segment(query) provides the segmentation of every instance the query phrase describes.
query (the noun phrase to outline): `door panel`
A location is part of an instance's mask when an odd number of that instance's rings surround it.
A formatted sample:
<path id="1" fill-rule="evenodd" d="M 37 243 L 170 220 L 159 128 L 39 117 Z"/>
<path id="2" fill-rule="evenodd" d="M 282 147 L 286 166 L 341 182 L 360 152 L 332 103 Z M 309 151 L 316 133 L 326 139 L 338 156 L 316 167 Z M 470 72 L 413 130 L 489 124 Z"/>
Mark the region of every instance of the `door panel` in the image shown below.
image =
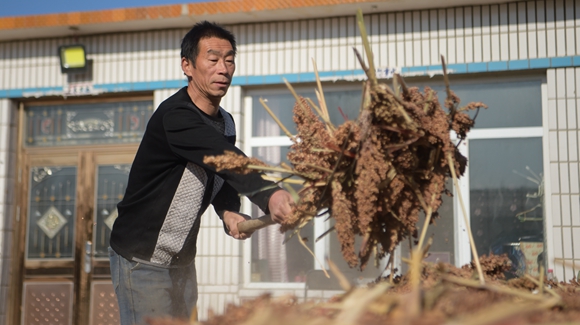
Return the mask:
<path id="1" fill-rule="evenodd" d="M 91 298 L 90 325 L 99 325 L 120 324 L 119 315 L 119 311 L 116 296 L 112 284 L 110 280 L 106 281 L 102 280 L 103 281 L 93 281 L 91 290 L 92 296 Z"/>
<path id="2" fill-rule="evenodd" d="M 24 285 L 24 299 L 22 324 L 60 324 L 67 325 L 72 324 L 73 310 L 72 312 L 73 290 L 73 283 L 70 281 L 52 281 L 48 282 L 28 281 Z"/>
<path id="3" fill-rule="evenodd" d="M 30 169 L 30 186 L 28 212 L 27 247 L 26 252 L 26 260 L 52 261 L 73 260 L 76 211 L 76 190 L 77 170 L 76 166 L 35 166 Z"/>
<path id="4" fill-rule="evenodd" d="M 26 238 L 23 243 L 24 275 L 22 286 L 22 299 L 21 320 L 23 324 L 119 324 L 118 306 L 110 278 L 108 251 L 110 234 L 116 215 L 116 205 L 123 198 L 135 149 L 125 147 L 125 151 L 113 150 L 106 152 L 98 150 L 50 155 L 28 155 L 25 173 L 26 208 L 23 212 L 26 217 Z"/>
<path id="5" fill-rule="evenodd" d="M 127 182 L 130 168 L 130 164 L 116 164 L 110 165 L 99 165 L 97 168 L 97 184 L 96 197 L 95 224 L 93 244 L 94 248 L 94 257 L 97 259 L 108 259 L 108 253 L 109 239 L 113 224 L 117 216 L 117 210 L 116 205 L 123 197 Z"/>

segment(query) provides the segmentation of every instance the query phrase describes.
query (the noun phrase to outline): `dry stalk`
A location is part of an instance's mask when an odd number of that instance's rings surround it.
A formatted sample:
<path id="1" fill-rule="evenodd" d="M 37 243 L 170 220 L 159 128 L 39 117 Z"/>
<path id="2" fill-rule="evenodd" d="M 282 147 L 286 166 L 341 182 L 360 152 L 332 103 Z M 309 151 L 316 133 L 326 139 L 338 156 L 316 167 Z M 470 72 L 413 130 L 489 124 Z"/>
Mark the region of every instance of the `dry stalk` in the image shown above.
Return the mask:
<path id="1" fill-rule="evenodd" d="M 278 118 L 268 106 L 265 101 L 261 98 L 259 100 L 260 102 L 269 114 L 279 126 L 288 137 L 292 139 L 294 137 L 293 136 L 289 131 L 281 122 Z"/>
<path id="2" fill-rule="evenodd" d="M 372 302 L 382 295 L 391 286 L 387 283 L 383 282 L 370 289 L 358 289 L 351 293 L 343 302 L 343 310 L 336 316 L 334 324 L 337 325 L 352 325 L 357 324 L 360 317 Z"/>
<path id="3" fill-rule="evenodd" d="M 327 120 L 327 127 L 330 134 L 332 131 L 332 124 L 328 122 L 330 122 L 330 118 L 328 110 L 325 99 L 324 94 L 315 60 L 312 57 L 313 68 L 314 68 L 316 80 L 318 88 L 318 92 L 316 94 L 320 104 L 320 108 L 322 112 L 321 116 L 323 117 L 326 122 Z"/>
<path id="4" fill-rule="evenodd" d="M 449 275 L 447 275 L 443 277 L 444 282 L 445 281 L 457 284 L 462 286 L 475 288 L 487 290 L 493 292 L 501 293 L 509 295 L 523 299 L 531 301 L 546 301 L 546 297 L 535 294 L 531 292 L 517 289 L 513 289 L 508 287 L 502 287 L 489 284 L 482 284 L 475 281 L 469 279 L 465 279 Z M 559 300 L 560 298 L 558 295 L 557 297 Z"/>
<path id="5" fill-rule="evenodd" d="M 351 284 L 345 276 L 336 265 L 333 261 L 328 258 L 326 258 L 326 260 L 332 273 L 336 276 L 339 283 L 339 284 L 344 291 L 349 291 L 353 288 Z"/>
<path id="6" fill-rule="evenodd" d="M 444 82 L 447 95 L 447 98 L 451 98 L 452 96 L 450 88 L 450 84 L 447 72 L 447 69 L 444 56 L 442 55 L 441 54 L 441 59 L 443 72 Z M 454 108 L 452 106 L 450 109 L 450 113 L 451 115 L 455 114 Z"/>
<path id="7" fill-rule="evenodd" d="M 542 294 L 543 294 L 544 290 L 544 272 L 545 270 L 543 265 L 541 265 L 539 271 L 539 285 L 538 283 L 539 289 L 539 293 Z"/>
<path id="8" fill-rule="evenodd" d="M 545 287 L 543 281 L 543 276 L 541 273 L 540 280 L 538 280 L 528 274 L 525 274 L 525 277 L 531 281 L 535 284 L 541 289 L 537 290 L 539 291 L 540 295 L 542 295 L 544 290 L 546 291 L 553 296 L 561 299 L 561 296 L 556 293 L 555 291 L 550 288 Z"/>
<path id="9" fill-rule="evenodd" d="M 302 101 L 301 98 L 296 92 L 292 86 L 287 80 L 286 78 L 283 78 L 283 80 L 287 87 L 294 97 L 296 101 L 302 110 L 307 110 Z"/>
<path id="10" fill-rule="evenodd" d="M 496 324 L 500 323 L 503 324 L 511 318 L 517 315 L 524 315 L 538 310 L 539 309 L 548 309 L 556 306 L 558 302 L 556 298 L 544 299 L 539 303 L 523 303 L 515 304 L 497 303 L 466 317 L 462 317 L 461 319 L 452 321 L 447 323 L 449 325 L 481 325 Z"/>
<path id="11" fill-rule="evenodd" d="M 462 197 L 460 188 L 457 179 L 454 162 L 450 152 L 447 152 L 446 154 L 453 180 L 453 182 L 457 192 L 465 224 L 467 229 L 474 262 L 476 266 L 478 272 L 480 284 L 485 284 L 485 280 L 484 278 L 482 269 L 479 261 L 479 257 L 475 246 L 475 242 L 472 234 L 470 224 L 467 218 L 467 213 Z"/>
<path id="12" fill-rule="evenodd" d="M 369 79 L 373 86 L 377 84 L 376 71 L 374 65 L 374 60 L 373 55 L 368 38 L 368 36 L 364 22 L 363 14 L 361 9 L 357 9 L 357 22 L 361 35 L 363 43 L 367 57 L 367 59 L 369 66 L 368 70 L 366 71 Z"/>
<path id="13" fill-rule="evenodd" d="M 419 315 L 421 311 L 421 275 L 423 254 L 420 248 L 418 246 L 412 251 L 411 256 L 410 281 L 412 290 L 411 293 L 410 306 L 408 306 L 411 316 L 415 317 Z"/>
<path id="14" fill-rule="evenodd" d="M 299 185 L 303 185 L 305 184 L 305 180 L 292 179 L 284 177 L 279 177 L 268 175 L 263 175 L 262 178 L 266 180 L 272 181 L 276 183 L 280 183 L 281 182 L 291 184 Z M 321 185 L 325 185 L 325 183 L 321 183 Z"/>
<path id="15" fill-rule="evenodd" d="M 306 99 L 311 106 L 322 119 L 326 124 L 326 126 L 330 133 L 330 130 L 334 130 L 334 126 L 329 119 L 328 119 L 324 116 L 324 112 L 309 98 L 306 98 Z"/>
<path id="16" fill-rule="evenodd" d="M 326 270 L 324 266 L 324 265 L 312 251 L 306 244 L 302 238 L 302 237 L 300 234 L 299 227 L 298 229 L 297 236 L 298 240 L 303 247 L 313 256 L 316 261 L 321 267 L 324 273 L 327 278 L 330 278 L 330 276 Z"/>

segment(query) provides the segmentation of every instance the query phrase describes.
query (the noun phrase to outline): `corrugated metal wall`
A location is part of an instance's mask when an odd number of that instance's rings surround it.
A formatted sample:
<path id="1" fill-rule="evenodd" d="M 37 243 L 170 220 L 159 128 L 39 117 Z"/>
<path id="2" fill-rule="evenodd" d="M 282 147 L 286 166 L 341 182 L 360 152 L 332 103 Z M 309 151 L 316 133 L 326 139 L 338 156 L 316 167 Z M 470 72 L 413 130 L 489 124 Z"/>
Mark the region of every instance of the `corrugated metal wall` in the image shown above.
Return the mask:
<path id="1" fill-rule="evenodd" d="M 580 13 L 580 2 L 572 0 L 560 1 L 532 1 L 504 4 L 390 13 L 379 13 L 366 16 L 366 24 L 370 35 L 377 66 L 392 67 L 408 67 L 440 64 L 439 55 L 444 55 L 450 64 L 461 63 L 517 60 L 535 58 L 577 55 L 580 51 L 577 17 Z M 13 89 L 64 86 L 67 77 L 60 73 L 56 52 L 59 45 L 79 42 L 86 45 L 88 54 L 94 65 L 93 83 L 100 84 L 177 80 L 183 79 L 179 61 L 179 46 L 186 29 L 92 36 L 86 36 L 0 43 L 0 89 Z M 320 71 L 360 69 L 351 47 L 363 50 L 353 12 L 352 17 L 236 25 L 230 27 L 238 38 L 239 52 L 236 76 L 248 76 L 306 72 L 312 72 L 311 58 L 315 59 Z"/>
<path id="2" fill-rule="evenodd" d="M 524 60 L 580 55 L 580 0 L 527 1 L 505 4 L 374 14 L 365 16 L 377 67 L 412 67 L 438 65 L 441 53 L 449 64 L 500 62 L 515 63 Z M 123 85 L 140 82 L 158 83 L 162 88 L 165 82 L 183 80 L 179 59 L 179 44 L 187 29 L 172 30 L 8 42 L 0 43 L 0 90 L 20 89 L 31 93 L 36 89 L 66 86 L 68 77 L 60 73 L 56 52 L 59 45 L 79 42 L 86 45 L 89 57 L 93 62 L 93 83 L 115 85 L 122 89 Z M 363 50 L 353 12 L 352 17 L 249 24 L 230 26 L 238 40 L 237 76 L 263 76 L 312 72 L 312 57 L 316 60 L 319 71 L 350 70 L 360 69 L 351 47 Z M 573 68 L 552 68 L 547 73 L 548 94 L 545 117 L 549 148 L 544 152 L 550 165 L 544 165 L 548 183 L 547 214 L 554 219 L 548 222 L 548 244 L 554 257 L 580 262 L 580 203 L 578 147 L 578 90 L 580 86 L 580 70 Z M 238 242 L 227 238 L 217 217 L 209 215 L 204 220 L 197 263 L 200 280 L 200 311 L 205 312 L 210 306 L 219 313 L 227 301 L 237 301 L 240 279 L 241 249 Z M 239 134 L 243 134 L 242 86 L 231 88 L 222 104 L 234 114 Z M 165 89 L 154 92 L 154 100 L 156 104 L 171 94 L 177 86 L 173 83 Z M 572 269 L 556 265 L 556 274 L 561 279 L 571 279 Z M 9 103 L 3 99 L 0 113 L 5 114 Z M 244 288 L 241 294 L 251 296 L 257 293 Z M 6 188 L 6 177 L 0 176 L 0 187 Z M 0 160 L 6 160 L 10 155 L 0 150 Z M 8 216 L 5 212 L 2 217 L 5 221 Z M 5 123 L 1 114 L 0 123 Z"/>

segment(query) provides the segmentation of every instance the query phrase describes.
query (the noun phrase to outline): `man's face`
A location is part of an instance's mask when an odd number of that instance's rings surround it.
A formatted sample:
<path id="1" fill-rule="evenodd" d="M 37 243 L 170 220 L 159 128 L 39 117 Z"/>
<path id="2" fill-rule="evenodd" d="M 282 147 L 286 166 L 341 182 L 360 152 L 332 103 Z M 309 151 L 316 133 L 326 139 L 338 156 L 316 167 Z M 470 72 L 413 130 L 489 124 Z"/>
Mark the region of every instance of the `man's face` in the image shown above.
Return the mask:
<path id="1" fill-rule="evenodd" d="M 187 61 L 187 59 L 182 59 L 182 66 L 184 73 L 192 78 L 192 85 L 197 92 L 209 99 L 221 98 L 225 95 L 231 83 L 235 69 L 235 60 L 233 48 L 228 40 L 212 37 L 201 39 L 198 45 L 199 49 L 199 53 L 196 59 L 195 66 L 189 62 L 183 62 L 183 60 Z"/>

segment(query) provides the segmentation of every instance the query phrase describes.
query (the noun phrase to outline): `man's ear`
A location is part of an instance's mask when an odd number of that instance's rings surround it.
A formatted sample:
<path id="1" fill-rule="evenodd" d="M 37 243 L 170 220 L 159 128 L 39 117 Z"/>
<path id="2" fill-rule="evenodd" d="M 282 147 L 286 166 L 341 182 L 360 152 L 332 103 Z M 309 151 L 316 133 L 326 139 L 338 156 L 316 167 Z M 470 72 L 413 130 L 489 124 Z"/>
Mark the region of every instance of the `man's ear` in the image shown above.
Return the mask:
<path id="1" fill-rule="evenodd" d="M 182 70 L 187 77 L 191 79 L 192 75 L 191 71 L 193 67 L 191 61 L 184 57 L 182 57 L 181 60 L 181 64 Z"/>

